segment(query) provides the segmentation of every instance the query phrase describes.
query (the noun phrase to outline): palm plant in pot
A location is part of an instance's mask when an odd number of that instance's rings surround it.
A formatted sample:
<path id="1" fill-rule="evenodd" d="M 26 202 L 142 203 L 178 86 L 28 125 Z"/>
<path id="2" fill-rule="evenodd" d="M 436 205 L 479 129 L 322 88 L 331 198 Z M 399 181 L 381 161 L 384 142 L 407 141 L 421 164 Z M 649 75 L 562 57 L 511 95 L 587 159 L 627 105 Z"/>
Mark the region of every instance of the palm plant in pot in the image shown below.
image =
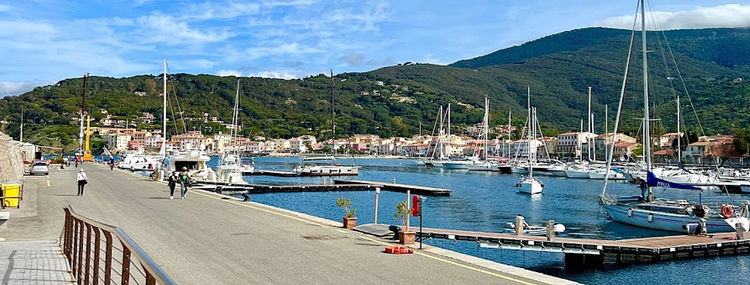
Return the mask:
<path id="1" fill-rule="evenodd" d="M 407 205 L 407 201 L 403 201 L 397 205 L 397 211 L 393 218 L 399 219 L 404 227 L 400 230 L 398 234 L 399 238 L 399 242 L 406 245 L 415 243 L 415 237 L 416 233 L 410 230 L 407 224 L 408 222 L 408 217 L 411 213 L 411 209 Z"/>
<path id="2" fill-rule="evenodd" d="M 352 204 L 351 199 L 347 198 L 340 197 L 336 199 L 336 204 L 345 211 L 345 216 L 343 219 L 343 227 L 349 229 L 356 227 L 357 222 L 357 218 L 353 216 L 355 216 L 357 209 L 355 208 L 351 208 Z"/>

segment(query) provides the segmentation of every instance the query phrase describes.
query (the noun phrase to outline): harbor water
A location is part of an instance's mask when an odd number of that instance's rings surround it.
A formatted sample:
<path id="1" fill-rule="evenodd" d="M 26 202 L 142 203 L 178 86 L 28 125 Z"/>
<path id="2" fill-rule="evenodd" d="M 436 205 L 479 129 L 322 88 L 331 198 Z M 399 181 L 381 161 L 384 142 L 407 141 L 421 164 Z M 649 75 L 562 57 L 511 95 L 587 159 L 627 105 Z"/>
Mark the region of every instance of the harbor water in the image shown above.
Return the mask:
<path id="1" fill-rule="evenodd" d="M 426 197 L 423 206 L 424 227 L 493 232 L 502 232 L 506 223 L 512 222 L 517 214 L 522 214 L 531 225 L 543 225 L 548 219 L 565 224 L 567 237 L 617 239 L 668 235 L 672 233 L 627 226 L 608 220 L 598 203 L 604 181 L 570 179 L 539 176 L 545 185 L 543 195 L 531 196 L 516 193 L 517 175 L 422 167 L 418 161 L 405 159 L 338 159 L 341 164 L 356 164 L 362 166 L 359 176 L 334 178 L 391 182 L 445 188 L 454 191 L 450 197 Z M 693 260 L 685 260 L 576 271 L 564 270 L 562 254 L 480 248 L 476 243 L 426 239 L 425 243 L 479 257 L 589 284 L 627 284 L 642 282 L 649 284 L 686 282 L 701 284 L 750 280 L 750 256 L 721 257 Z M 253 201 L 338 221 L 343 217 L 343 210 L 334 205 L 337 197 L 350 198 L 357 211 L 358 224 L 373 223 L 375 191 L 337 192 L 273 193 L 251 195 Z M 397 203 L 406 199 L 406 194 L 381 190 L 379 205 L 379 224 L 400 224 L 395 217 Z M 313 184 L 332 183 L 331 178 L 313 177 L 291 177 L 248 176 L 245 181 L 255 184 Z M 257 169 L 290 170 L 303 161 L 299 158 L 285 158 L 264 157 L 255 159 Z M 750 200 L 750 196 L 703 192 L 703 202 L 732 202 L 737 204 L 742 200 Z M 694 190 L 656 190 L 656 195 L 663 198 L 697 200 L 699 195 Z M 608 189 L 608 193 L 619 195 L 636 195 L 640 192 L 635 185 L 614 181 Z M 411 227 L 418 227 L 418 219 L 412 218 Z M 210 163 L 215 166 L 215 157 Z"/>

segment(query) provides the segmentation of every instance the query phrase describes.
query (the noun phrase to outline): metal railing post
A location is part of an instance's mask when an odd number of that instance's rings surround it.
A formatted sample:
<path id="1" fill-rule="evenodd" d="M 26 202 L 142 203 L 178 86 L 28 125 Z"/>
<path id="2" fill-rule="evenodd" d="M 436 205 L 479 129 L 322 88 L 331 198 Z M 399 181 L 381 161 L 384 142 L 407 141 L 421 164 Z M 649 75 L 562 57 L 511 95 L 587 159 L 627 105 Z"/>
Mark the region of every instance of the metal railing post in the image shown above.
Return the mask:
<path id="1" fill-rule="evenodd" d="M 141 266 L 143 267 L 146 277 L 146 285 L 155 285 L 156 282 L 154 276 L 147 270 L 146 269 L 146 265 L 145 267 L 142 263 Z"/>
<path id="2" fill-rule="evenodd" d="M 130 272 L 130 249 L 125 244 L 121 242 L 121 243 L 123 247 L 122 270 L 121 283 L 123 285 L 127 285 L 129 284 Z"/>
<path id="3" fill-rule="evenodd" d="M 111 276 L 112 254 L 112 240 L 111 233 L 107 231 L 104 231 L 105 239 L 106 239 L 105 262 L 105 273 L 104 284 L 110 284 L 111 280 Z"/>
<path id="4" fill-rule="evenodd" d="M 99 271 L 100 249 L 100 231 L 98 227 L 92 226 L 94 230 L 94 236 L 95 241 L 94 248 L 94 252 L 93 275 L 93 285 L 98 285 L 99 277 Z"/>
<path id="5" fill-rule="evenodd" d="M 90 283 L 89 274 L 90 276 L 90 271 L 91 249 L 91 226 L 90 224 L 86 224 L 86 243 L 85 268 L 84 273 L 85 271 L 84 280 L 84 284 L 89 285 Z"/>
<path id="6" fill-rule="evenodd" d="M 78 238 L 77 240 L 78 232 L 78 227 L 80 223 L 77 219 L 73 219 L 73 227 L 71 235 L 72 242 L 72 257 L 70 263 L 71 263 L 72 271 L 73 275 L 76 276 L 77 274 L 77 269 L 78 251 Z"/>
<path id="7" fill-rule="evenodd" d="M 84 225 L 82 221 L 79 221 L 78 242 L 77 265 L 77 276 L 76 274 L 78 284 L 82 284 L 82 276 L 83 270 L 82 266 L 83 262 L 83 246 L 82 242 L 84 241 L 83 235 L 84 231 Z"/>

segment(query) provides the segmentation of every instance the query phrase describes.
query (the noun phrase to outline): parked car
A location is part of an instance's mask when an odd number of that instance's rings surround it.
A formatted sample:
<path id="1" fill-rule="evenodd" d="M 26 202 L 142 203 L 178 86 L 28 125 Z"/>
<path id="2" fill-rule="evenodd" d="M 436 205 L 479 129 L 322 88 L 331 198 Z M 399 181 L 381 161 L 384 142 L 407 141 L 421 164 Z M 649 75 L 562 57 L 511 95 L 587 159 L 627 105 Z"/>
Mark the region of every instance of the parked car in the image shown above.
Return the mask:
<path id="1" fill-rule="evenodd" d="M 35 161 L 33 164 L 31 171 L 31 175 L 48 175 L 49 173 L 49 164 L 45 161 Z"/>

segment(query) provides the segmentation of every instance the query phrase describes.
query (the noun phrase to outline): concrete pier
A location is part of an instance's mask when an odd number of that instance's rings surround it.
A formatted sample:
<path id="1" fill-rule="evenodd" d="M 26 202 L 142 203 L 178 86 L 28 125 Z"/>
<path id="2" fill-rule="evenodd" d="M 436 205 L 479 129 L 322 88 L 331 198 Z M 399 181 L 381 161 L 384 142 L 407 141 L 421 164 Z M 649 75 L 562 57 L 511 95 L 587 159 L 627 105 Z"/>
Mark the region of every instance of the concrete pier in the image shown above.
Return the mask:
<path id="1" fill-rule="evenodd" d="M 252 202 L 243 202 L 226 196 L 204 191 L 190 191 L 185 199 L 170 200 L 167 186 L 127 172 L 87 163 L 82 166 L 88 173 L 89 180 L 84 197 L 76 197 L 75 176 L 78 169 L 71 167 L 63 170 L 53 169 L 49 177 L 49 185 L 45 177 L 28 177 L 26 193 L 35 192 L 36 215 L 9 221 L 7 230 L 0 231 L 0 235 L 10 240 L 29 239 L 55 239 L 59 237 L 63 222 L 63 206 L 72 205 L 80 215 L 121 227 L 179 284 L 260 284 L 341 283 L 364 284 L 417 283 L 446 284 L 570 284 L 574 282 L 433 247 L 408 255 L 391 255 L 383 252 L 390 241 L 341 228 L 341 222 L 327 220 Z"/>

